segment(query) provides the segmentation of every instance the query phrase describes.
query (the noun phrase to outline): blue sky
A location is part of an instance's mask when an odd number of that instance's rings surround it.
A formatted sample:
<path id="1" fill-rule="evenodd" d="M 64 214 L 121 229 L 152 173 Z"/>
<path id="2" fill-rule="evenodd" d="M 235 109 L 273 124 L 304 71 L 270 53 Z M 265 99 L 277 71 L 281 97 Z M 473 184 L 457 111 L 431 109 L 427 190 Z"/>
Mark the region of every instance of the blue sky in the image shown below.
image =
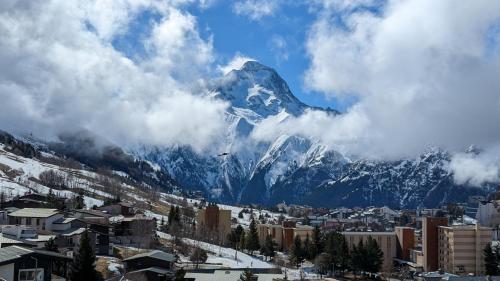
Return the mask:
<path id="1" fill-rule="evenodd" d="M 196 17 L 200 34 L 204 40 L 212 38 L 217 64 L 225 64 L 237 54 L 253 58 L 264 64 L 274 68 L 288 83 L 293 93 L 301 100 L 307 104 L 315 106 L 334 108 L 344 112 L 350 103 L 345 101 L 340 103 L 334 98 L 325 96 L 320 93 L 309 90 L 304 85 L 303 76 L 309 65 L 309 59 L 306 52 L 305 45 L 307 34 L 317 15 L 309 11 L 309 7 L 302 3 L 291 2 L 286 5 L 279 5 L 273 13 L 262 17 L 257 20 L 234 12 L 234 1 L 222 0 L 203 8 L 196 5 L 188 7 L 188 12 Z M 139 57 L 144 53 L 144 47 L 141 41 L 149 36 L 151 22 L 159 20 L 160 16 L 144 10 L 130 25 L 127 33 L 116 38 L 113 42 L 113 46 L 132 59 Z"/>
<path id="2" fill-rule="evenodd" d="M 235 13 L 230 1 L 219 1 L 205 9 L 192 9 L 192 13 L 197 16 L 199 25 L 203 36 L 213 35 L 214 48 L 222 61 L 230 60 L 237 53 L 253 58 L 264 64 L 273 67 L 288 83 L 293 93 L 301 100 L 310 105 L 335 108 L 341 110 L 345 110 L 345 104 L 340 104 L 333 98 L 326 98 L 323 94 L 305 89 L 303 81 L 303 75 L 309 64 L 309 60 L 304 45 L 306 41 L 307 31 L 315 19 L 316 15 L 309 12 L 306 5 L 298 3 L 285 5 L 281 5 L 273 15 L 265 16 L 258 20 L 253 20 L 249 18 Z"/>

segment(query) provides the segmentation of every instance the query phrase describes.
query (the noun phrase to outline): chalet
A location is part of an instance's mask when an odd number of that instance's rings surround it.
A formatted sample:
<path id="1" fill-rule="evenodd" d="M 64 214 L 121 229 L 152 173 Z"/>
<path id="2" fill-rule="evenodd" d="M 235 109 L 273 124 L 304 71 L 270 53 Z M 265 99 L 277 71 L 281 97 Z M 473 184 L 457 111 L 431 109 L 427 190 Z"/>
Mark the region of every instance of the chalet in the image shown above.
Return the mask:
<path id="1" fill-rule="evenodd" d="M 147 268 L 134 271 L 128 272 L 122 277 L 117 277 L 108 281 L 134 280 L 149 281 L 169 281 L 174 280 L 174 273 L 171 271 L 156 267 Z"/>
<path id="2" fill-rule="evenodd" d="M 8 201 L 0 203 L 2 208 L 11 207 L 20 208 L 18 209 L 27 208 L 49 208 L 54 207 L 54 205 L 60 206 L 64 206 L 64 198 L 55 198 L 51 199 L 46 195 L 39 194 L 35 193 L 30 194 L 26 194 L 22 196 L 14 198 Z"/>
<path id="3" fill-rule="evenodd" d="M 174 263 L 176 259 L 174 255 L 169 253 L 164 252 L 159 250 L 155 250 L 149 252 L 138 254 L 134 256 L 127 258 L 123 260 L 125 267 L 126 272 L 128 272 L 150 268 L 160 268 L 164 270 L 168 270 L 172 271 L 174 268 Z"/>
<path id="4" fill-rule="evenodd" d="M 68 264 L 73 259 L 57 253 L 35 249 L 29 249 L 24 247 L 14 246 L 4 248 L 0 248 L 0 280 L 12 281 L 23 280 L 41 280 L 45 281 L 58 280 L 66 280 L 68 273 Z"/>
<path id="5" fill-rule="evenodd" d="M 39 233 L 36 238 L 31 238 L 23 239 L 23 240 L 37 248 L 43 248 L 48 241 L 52 239 L 56 239 L 57 237 L 58 236 L 51 234 L 47 234 L 52 232 L 40 231 L 38 231 L 42 233 Z"/>
<path id="6" fill-rule="evenodd" d="M 110 228 L 109 224 L 102 224 L 97 222 L 87 221 L 71 217 L 66 217 L 58 220 L 53 223 L 53 230 L 57 235 L 57 245 L 61 248 L 67 248 L 72 251 L 76 247 L 78 247 L 81 234 L 87 229 L 88 229 L 92 242 L 96 242 L 92 244 L 96 254 L 108 255 L 112 253 L 112 249 L 109 244 Z"/>
<path id="7" fill-rule="evenodd" d="M 115 231 L 115 242 L 122 244 L 135 244 L 141 246 L 149 246 L 153 239 L 156 234 L 156 219 L 142 215 L 136 215 L 133 217 L 126 217 L 120 216 L 111 218 L 110 220 L 114 227 Z"/>
<path id="8" fill-rule="evenodd" d="M 72 253 L 76 251 L 79 247 L 82 234 L 87 230 L 84 226 L 81 228 L 73 229 L 69 229 L 65 231 L 58 233 L 57 240 L 56 238 L 56 243 L 61 250 L 66 253 Z M 96 235 L 93 231 L 89 231 L 90 244 L 95 251 L 96 239 Z"/>
<path id="9" fill-rule="evenodd" d="M 116 216 L 121 215 L 125 217 L 134 216 L 135 214 L 134 208 L 133 205 L 127 202 L 119 202 L 117 203 L 116 203 L 100 207 L 97 209 L 99 210 L 109 214 L 113 216 Z"/>
<path id="10" fill-rule="evenodd" d="M 114 231 L 110 224 L 102 224 L 93 222 L 89 222 L 87 225 L 88 229 L 95 234 L 96 238 L 96 246 L 95 248 L 96 254 L 103 255 L 113 255 L 113 248 L 110 243 L 111 238 L 114 236 Z"/>
<path id="11" fill-rule="evenodd" d="M 21 225 L 30 226 L 38 230 L 52 230 L 53 224 L 56 221 L 64 217 L 63 214 L 56 209 L 40 208 L 23 208 L 8 214 L 9 224 L 14 225 Z"/>
<path id="12" fill-rule="evenodd" d="M 175 268 L 174 263 L 176 259 L 174 255 L 158 250 L 138 254 L 123 260 L 126 272 L 124 276 L 115 278 L 110 280 L 136 280 L 159 281 L 169 281 L 174 279 L 174 270 Z"/>
<path id="13" fill-rule="evenodd" d="M 99 210 L 94 210 L 79 209 L 71 211 L 71 215 L 74 217 L 82 220 L 88 223 L 88 222 L 92 222 L 104 224 L 107 224 L 109 219 L 112 216 L 108 214 Z"/>
<path id="14" fill-rule="evenodd" d="M 201 272 L 190 272 L 186 273 L 184 280 L 189 281 L 210 281 L 214 280 L 221 281 L 227 281 L 240 280 L 240 277 L 243 272 L 243 269 L 222 269 L 220 270 L 209 270 Z M 286 280 L 284 275 L 280 271 L 270 270 L 260 270 L 252 268 L 251 270 L 254 275 L 252 280 L 257 281 L 265 281 Z"/>
<path id="15" fill-rule="evenodd" d="M 3 248 L 11 246 L 21 246 L 30 248 L 35 246 L 27 242 L 15 238 L 11 236 L 0 233 L 0 248 Z"/>

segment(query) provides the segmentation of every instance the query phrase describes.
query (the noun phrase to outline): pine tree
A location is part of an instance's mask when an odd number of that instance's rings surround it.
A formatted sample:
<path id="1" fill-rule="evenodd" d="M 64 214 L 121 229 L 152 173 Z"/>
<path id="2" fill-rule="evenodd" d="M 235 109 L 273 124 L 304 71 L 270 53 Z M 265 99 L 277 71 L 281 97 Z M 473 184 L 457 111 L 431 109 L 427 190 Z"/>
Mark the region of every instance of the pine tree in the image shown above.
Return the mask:
<path id="1" fill-rule="evenodd" d="M 194 248 L 190 256 L 190 261 L 195 262 L 196 266 L 197 269 L 199 265 L 201 263 L 207 262 L 205 261 L 208 259 L 208 255 L 206 251 L 204 249 L 200 248 L 196 247 L 198 248 Z"/>
<path id="2" fill-rule="evenodd" d="M 244 233 L 244 230 L 242 226 L 240 225 L 238 225 L 235 229 L 235 233 L 238 238 L 238 243 L 239 241 L 239 240 L 241 236 L 242 233 Z"/>
<path id="3" fill-rule="evenodd" d="M 491 243 L 488 243 L 485 248 L 483 252 L 484 258 L 484 262 L 486 273 L 487 275 L 494 276 L 498 275 L 499 271 L 499 262 L 497 256 L 497 255 L 493 250 L 491 246 Z"/>
<path id="4" fill-rule="evenodd" d="M 323 243 L 321 233 L 319 226 L 315 226 L 315 227 L 312 234 L 312 238 L 310 250 L 311 259 L 313 259 L 320 254 L 323 250 Z"/>
<path id="5" fill-rule="evenodd" d="M 170 210 L 168 216 L 168 225 L 171 225 L 173 222 L 175 215 L 175 207 L 172 205 L 171 204 Z"/>
<path id="6" fill-rule="evenodd" d="M 290 249 L 290 256 L 291 262 L 297 266 L 297 267 L 302 263 L 303 259 L 303 253 L 302 242 L 299 236 L 295 236 L 293 243 Z"/>
<path id="7" fill-rule="evenodd" d="M 242 252 L 246 247 L 246 240 L 247 240 L 245 232 L 242 232 L 240 237 L 239 244 L 239 248 Z"/>
<path id="8" fill-rule="evenodd" d="M 259 240 L 256 224 L 256 223 L 254 219 L 252 219 L 249 228 L 248 236 L 246 240 L 246 248 L 253 256 L 253 252 L 260 249 Z"/>
<path id="9" fill-rule="evenodd" d="M 329 232 L 326 238 L 325 247 L 325 252 L 329 254 L 330 254 L 331 258 L 332 258 L 332 262 L 336 263 L 338 259 L 339 253 L 338 245 L 340 238 L 339 240 L 340 233 L 336 232 Z"/>
<path id="10" fill-rule="evenodd" d="M 267 257 L 271 258 L 275 256 L 275 243 L 272 238 L 271 235 L 267 235 L 266 238 L 265 242 L 261 249 L 261 254 Z"/>
<path id="11" fill-rule="evenodd" d="M 160 231 L 164 231 L 165 227 L 165 221 L 163 216 L 161 217 L 160 226 Z"/>
<path id="12" fill-rule="evenodd" d="M 312 260 L 313 258 L 311 254 L 311 241 L 308 233 L 304 241 L 303 248 L 303 257 L 306 259 Z"/>
<path id="13" fill-rule="evenodd" d="M 375 273 L 379 272 L 381 268 L 383 261 L 383 253 L 378 245 L 377 241 L 370 236 L 369 236 L 367 240 L 366 247 L 366 259 L 365 257 L 366 262 L 364 270 L 368 272 Z"/>
<path id="14" fill-rule="evenodd" d="M 350 259 L 350 253 L 348 245 L 344 235 L 340 235 L 340 241 L 338 241 L 338 252 L 339 254 L 336 261 L 336 269 L 340 270 L 342 273 L 346 270 L 349 269 Z"/>
<path id="15" fill-rule="evenodd" d="M 254 275 L 247 267 L 241 274 L 240 277 L 239 281 L 253 281 L 255 280 Z"/>
<path id="16" fill-rule="evenodd" d="M 83 192 L 79 192 L 77 196 L 74 199 L 75 204 L 74 208 L 77 209 L 81 209 L 85 208 L 84 196 Z"/>
<path id="17" fill-rule="evenodd" d="M 58 252 L 58 247 L 56 243 L 54 238 L 50 238 L 45 244 L 43 249 L 47 251 Z"/>
<path id="18" fill-rule="evenodd" d="M 235 250 L 239 245 L 241 235 L 244 231 L 244 230 L 241 225 L 238 225 L 236 228 L 232 229 L 230 233 L 228 235 L 227 239 L 229 243 L 230 247 L 234 248 Z"/>
<path id="19" fill-rule="evenodd" d="M 181 214 L 179 206 L 176 206 L 175 209 L 175 213 L 173 219 L 175 222 L 180 224 L 181 219 L 180 218 Z"/>
<path id="20" fill-rule="evenodd" d="M 186 272 L 183 268 L 184 267 L 179 268 L 175 273 L 175 281 L 183 281 L 185 277 L 186 273 Z"/>
<path id="21" fill-rule="evenodd" d="M 367 252 L 362 239 L 358 242 L 358 244 L 353 246 L 353 248 L 351 258 L 351 265 L 354 273 L 358 272 L 363 271 L 366 269 L 367 259 L 366 261 L 367 256 Z"/>
<path id="22" fill-rule="evenodd" d="M 91 242 L 88 230 L 87 230 L 82 233 L 80 240 L 80 244 L 78 249 L 76 253 L 74 253 L 74 258 L 72 263 L 70 267 L 70 281 L 94 281 L 98 280 L 98 276 L 94 265 L 96 258 L 93 250 L 91 244 Z"/>
<path id="23" fill-rule="evenodd" d="M 327 274 L 330 271 L 332 262 L 330 254 L 326 253 L 322 253 L 318 255 L 315 260 L 315 269 L 318 274 L 320 274 L 320 279 L 322 279 L 322 276 Z"/>

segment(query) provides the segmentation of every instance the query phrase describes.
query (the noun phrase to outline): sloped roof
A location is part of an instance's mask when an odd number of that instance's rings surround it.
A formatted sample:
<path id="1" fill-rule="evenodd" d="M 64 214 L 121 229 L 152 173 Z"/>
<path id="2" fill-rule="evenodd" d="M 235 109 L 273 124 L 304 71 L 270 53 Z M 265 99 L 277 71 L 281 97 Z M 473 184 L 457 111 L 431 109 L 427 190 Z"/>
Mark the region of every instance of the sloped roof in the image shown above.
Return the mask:
<path id="1" fill-rule="evenodd" d="M 57 220 L 52 223 L 55 224 L 66 224 L 71 222 L 75 220 L 77 220 L 77 218 L 69 217 L 65 217 L 67 218 L 62 218 Z"/>
<path id="2" fill-rule="evenodd" d="M 62 232 L 60 232 L 62 236 L 69 237 L 67 236 L 79 235 L 86 231 L 86 228 L 84 227 L 80 227 L 82 228 L 72 228 Z"/>
<path id="3" fill-rule="evenodd" d="M 148 268 L 142 269 L 134 271 L 128 272 L 128 274 L 132 273 L 148 271 L 153 272 L 159 274 L 172 274 L 172 272 L 173 271 L 158 267 L 150 267 Z"/>
<path id="4" fill-rule="evenodd" d="M 59 213 L 59 210 L 55 209 L 43 208 L 25 208 L 12 212 L 8 215 L 12 217 L 26 217 L 41 218 L 45 218 L 50 217 Z"/>
<path id="5" fill-rule="evenodd" d="M 11 246 L 4 248 L 0 248 L 0 265 L 12 262 L 26 255 L 31 254 L 37 254 L 47 256 L 54 257 L 62 259 L 71 260 L 71 258 L 58 253 L 47 251 L 35 249 L 29 249 L 24 247 L 16 246 Z"/>
<path id="6" fill-rule="evenodd" d="M 13 237 L 14 236 L 9 236 L 2 233 L 0 233 L 0 245 L 3 244 L 28 244 L 20 240 Z"/>
<path id="7" fill-rule="evenodd" d="M 138 254 L 123 260 L 124 261 L 128 261 L 137 259 L 142 258 L 148 257 L 166 261 L 170 262 L 174 262 L 175 261 L 175 257 L 173 254 L 167 253 L 159 250 L 155 250 L 150 252 L 142 253 Z"/>

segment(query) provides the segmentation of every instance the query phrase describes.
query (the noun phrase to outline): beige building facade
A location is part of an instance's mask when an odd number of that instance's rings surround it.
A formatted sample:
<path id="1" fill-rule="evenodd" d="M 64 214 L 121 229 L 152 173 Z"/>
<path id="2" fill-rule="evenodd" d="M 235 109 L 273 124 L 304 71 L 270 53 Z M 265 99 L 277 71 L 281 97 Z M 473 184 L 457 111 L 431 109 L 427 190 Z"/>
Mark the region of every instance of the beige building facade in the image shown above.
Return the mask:
<path id="1" fill-rule="evenodd" d="M 439 262 L 439 267 L 446 272 L 461 275 L 473 274 L 477 276 L 485 275 L 484 257 L 483 251 L 487 244 L 491 243 L 492 239 L 492 229 L 488 227 L 482 227 L 478 225 L 463 225 L 459 226 L 441 226 L 438 228 Z"/>
<path id="2" fill-rule="evenodd" d="M 343 232 L 342 234 L 344 235 L 348 244 L 350 250 L 352 250 L 353 246 L 357 245 L 361 239 L 366 244 L 368 237 L 372 237 L 372 239 L 376 240 L 379 246 L 383 253 L 383 264 L 381 270 L 384 272 L 391 272 L 393 265 L 393 260 L 397 255 L 397 236 L 395 232 Z"/>
<path id="3" fill-rule="evenodd" d="M 197 225 L 197 230 L 199 235 L 205 235 L 206 237 L 213 236 L 210 238 L 216 239 L 218 243 L 225 243 L 228 235 L 231 231 L 231 210 L 226 210 L 220 209 L 217 205 L 213 204 L 207 206 L 207 207 L 198 211 L 196 219 Z"/>
<path id="4" fill-rule="evenodd" d="M 268 224 L 259 224 L 257 227 L 259 237 L 259 241 L 261 245 L 264 243 L 267 236 L 270 235 L 280 250 L 288 250 L 291 246 L 295 237 L 298 236 L 303 242 L 308 235 L 311 240 L 313 230 L 314 228 L 310 226 L 300 225 L 296 225 L 296 223 L 292 221 L 284 221 L 283 223 L 278 225 Z"/>

